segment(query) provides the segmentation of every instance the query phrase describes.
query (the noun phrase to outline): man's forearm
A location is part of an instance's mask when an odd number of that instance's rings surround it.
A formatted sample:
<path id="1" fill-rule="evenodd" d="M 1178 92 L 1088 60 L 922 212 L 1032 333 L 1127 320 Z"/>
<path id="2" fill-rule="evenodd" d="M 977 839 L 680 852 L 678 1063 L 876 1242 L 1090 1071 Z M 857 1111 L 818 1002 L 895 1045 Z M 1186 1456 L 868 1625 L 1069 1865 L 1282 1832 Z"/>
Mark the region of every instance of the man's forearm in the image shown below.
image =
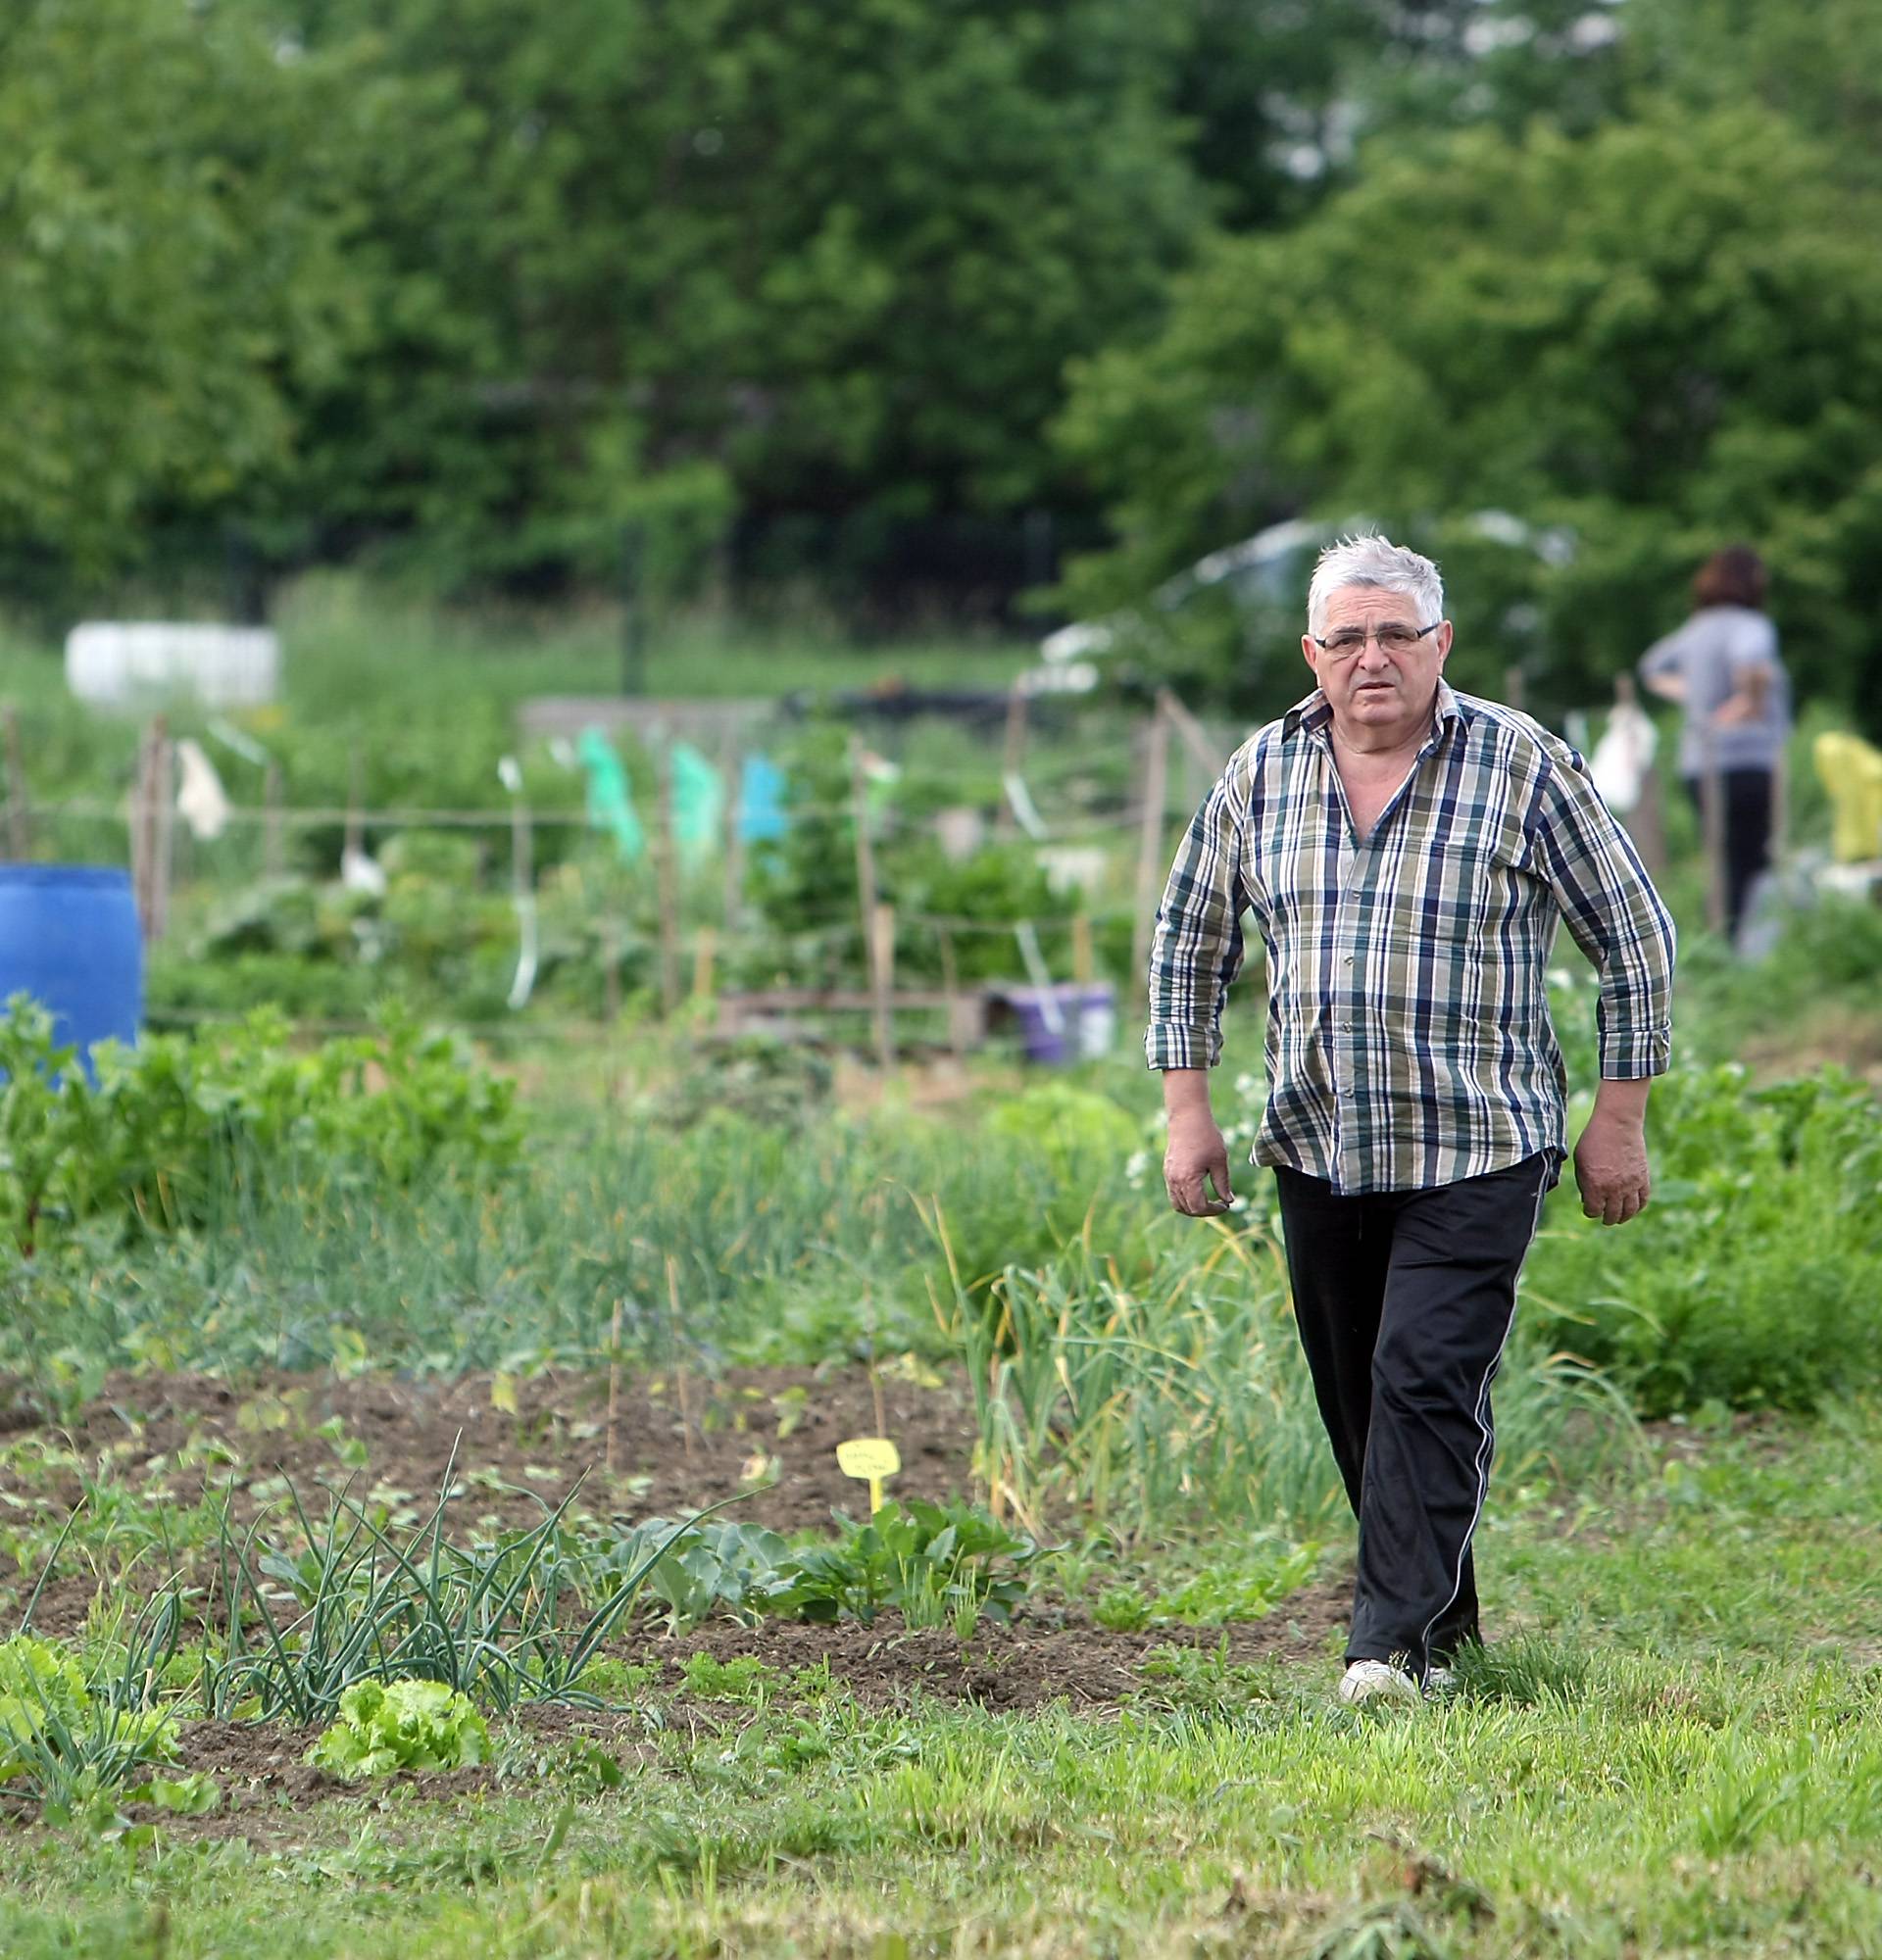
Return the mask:
<path id="1" fill-rule="evenodd" d="M 1163 1071 L 1165 1113 L 1172 1122 L 1184 1117 L 1199 1115 L 1213 1120 L 1208 1069 L 1200 1068 L 1170 1068 Z"/>
<path id="2" fill-rule="evenodd" d="M 1598 1086 L 1593 1115 L 1605 1121 L 1623 1122 L 1637 1126 L 1644 1122 L 1653 1077 L 1603 1078 Z"/>

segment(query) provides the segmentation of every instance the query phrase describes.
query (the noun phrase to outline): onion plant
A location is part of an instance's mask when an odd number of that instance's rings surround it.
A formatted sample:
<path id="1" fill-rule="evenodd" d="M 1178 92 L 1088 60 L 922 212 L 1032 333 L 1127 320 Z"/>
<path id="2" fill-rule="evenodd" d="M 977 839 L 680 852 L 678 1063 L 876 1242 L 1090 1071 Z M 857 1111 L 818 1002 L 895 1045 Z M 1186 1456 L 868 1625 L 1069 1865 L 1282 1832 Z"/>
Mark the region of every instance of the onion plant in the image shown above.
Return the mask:
<path id="1" fill-rule="evenodd" d="M 630 1606 L 671 1539 L 652 1544 L 597 1606 L 581 1606 L 576 1553 L 562 1527 L 574 1491 L 531 1528 L 489 1544 L 454 1544 L 446 1537 L 446 1517 L 454 1493 L 455 1454 L 429 1518 L 409 1532 L 390 1530 L 345 1492 L 331 1494 L 325 1518 L 316 1522 L 291 1487 L 287 1497 L 306 1548 L 292 1557 L 267 1537 L 267 1516 L 223 1537 L 218 1571 L 227 1604 L 227 1644 L 204 1666 L 204 1702 L 214 1715 L 248 1713 L 308 1723 L 332 1719 L 347 1689 L 362 1680 L 421 1679 L 440 1682 L 498 1713 L 529 1699 L 589 1699 L 575 1684 Z"/>

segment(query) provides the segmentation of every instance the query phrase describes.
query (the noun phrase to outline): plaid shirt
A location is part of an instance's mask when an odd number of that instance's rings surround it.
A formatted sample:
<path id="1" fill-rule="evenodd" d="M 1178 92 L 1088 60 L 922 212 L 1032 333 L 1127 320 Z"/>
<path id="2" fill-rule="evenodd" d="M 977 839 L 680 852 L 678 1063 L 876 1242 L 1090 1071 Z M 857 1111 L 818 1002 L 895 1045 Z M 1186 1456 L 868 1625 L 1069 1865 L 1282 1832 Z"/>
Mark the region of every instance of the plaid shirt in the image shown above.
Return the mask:
<path id="1" fill-rule="evenodd" d="M 1251 911 L 1268 952 L 1267 1101 L 1252 1156 L 1328 1180 L 1339 1194 L 1427 1188 L 1490 1172 L 1546 1151 L 1559 1173 L 1564 1143 L 1565 1074 L 1548 1011 L 1545 975 L 1559 916 L 1600 971 L 1598 1025 L 1602 1076 L 1629 1080 L 1667 1069 L 1674 930 L 1632 847 L 1570 747 L 1516 710 L 1454 692 L 1440 681 L 1431 735 L 1367 839 L 1356 838 L 1330 745 L 1331 709 L 1317 690 L 1241 747 L 1191 824 L 1163 896 L 1151 959 L 1147 1058 L 1154 1069 L 1212 1066 L 1220 1058 L 1220 1004 L 1244 957 L 1240 913 Z"/>

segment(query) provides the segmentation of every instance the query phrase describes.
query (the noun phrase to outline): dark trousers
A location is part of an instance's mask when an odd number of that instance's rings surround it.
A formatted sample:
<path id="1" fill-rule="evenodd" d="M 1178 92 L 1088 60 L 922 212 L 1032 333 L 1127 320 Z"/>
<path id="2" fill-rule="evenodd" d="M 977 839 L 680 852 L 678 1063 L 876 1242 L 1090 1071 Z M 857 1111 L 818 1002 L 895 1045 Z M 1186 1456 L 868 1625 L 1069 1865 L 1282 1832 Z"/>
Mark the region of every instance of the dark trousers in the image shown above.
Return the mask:
<path id="1" fill-rule="evenodd" d="M 1755 767 L 1723 770 L 1719 778 L 1722 806 L 1722 839 L 1725 863 L 1725 928 L 1728 939 L 1736 940 L 1753 883 L 1768 865 L 1774 808 L 1774 774 Z M 1705 820 L 1703 779 L 1686 778 L 1686 787 L 1703 825 Z"/>
<path id="2" fill-rule="evenodd" d="M 1358 1570 L 1347 1658 L 1392 1660 L 1418 1676 L 1481 1635 L 1470 1542 L 1486 1493 L 1494 1443 L 1489 1394 L 1513 1318 L 1516 1279 L 1539 1216 L 1551 1162 L 1541 1154 L 1503 1170 L 1434 1189 L 1340 1197 L 1326 1181 L 1277 1167 L 1280 1207 L 1296 1318 L 1322 1418 L 1360 1529 Z"/>

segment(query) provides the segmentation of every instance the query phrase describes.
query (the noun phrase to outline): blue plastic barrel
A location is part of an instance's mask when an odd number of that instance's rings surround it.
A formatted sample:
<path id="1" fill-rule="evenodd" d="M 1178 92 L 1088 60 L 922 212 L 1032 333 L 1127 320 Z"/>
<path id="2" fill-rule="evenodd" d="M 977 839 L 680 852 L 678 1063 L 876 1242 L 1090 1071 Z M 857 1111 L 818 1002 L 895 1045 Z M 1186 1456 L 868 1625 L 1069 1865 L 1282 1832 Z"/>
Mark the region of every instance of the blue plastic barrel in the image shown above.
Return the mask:
<path id="1" fill-rule="evenodd" d="M 128 873 L 117 868 L 62 865 L 0 865 L 0 1004 L 18 991 L 31 995 L 54 1014 L 57 1041 L 76 1045 L 85 1055 L 94 1043 L 109 1038 L 134 1042 L 142 1017 L 143 983 L 141 939 Z"/>

